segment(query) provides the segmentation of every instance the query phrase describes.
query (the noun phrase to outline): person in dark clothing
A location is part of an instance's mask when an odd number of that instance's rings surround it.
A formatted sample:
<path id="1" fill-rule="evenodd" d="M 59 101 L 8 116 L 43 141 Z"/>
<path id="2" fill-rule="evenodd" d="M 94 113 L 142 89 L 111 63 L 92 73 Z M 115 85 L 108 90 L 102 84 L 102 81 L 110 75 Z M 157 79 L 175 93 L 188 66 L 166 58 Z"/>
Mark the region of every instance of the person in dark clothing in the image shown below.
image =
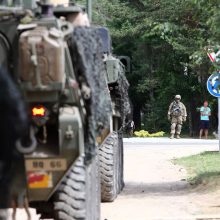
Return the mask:
<path id="1" fill-rule="evenodd" d="M 27 128 L 28 124 L 27 114 L 25 106 L 20 93 L 15 84 L 8 73 L 0 68 L 0 220 L 7 218 L 5 211 L 10 205 L 11 200 L 11 183 L 13 175 L 13 165 L 18 158 L 19 161 L 22 156 L 16 150 L 15 145 L 16 141 L 23 135 Z"/>
<path id="2" fill-rule="evenodd" d="M 134 121 L 130 119 L 131 120 L 126 119 L 125 122 L 126 123 L 125 126 L 125 131 L 128 136 L 131 137 L 133 136 L 133 134 L 135 127 Z"/>

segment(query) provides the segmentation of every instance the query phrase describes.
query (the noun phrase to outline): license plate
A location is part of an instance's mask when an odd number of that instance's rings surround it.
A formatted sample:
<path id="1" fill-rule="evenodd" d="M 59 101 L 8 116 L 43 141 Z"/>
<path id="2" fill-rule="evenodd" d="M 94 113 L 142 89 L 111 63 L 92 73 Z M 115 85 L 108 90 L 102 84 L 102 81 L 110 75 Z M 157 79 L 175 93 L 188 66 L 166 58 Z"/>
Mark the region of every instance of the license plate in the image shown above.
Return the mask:
<path id="1" fill-rule="evenodd" d="M 26 171 L 59 171 L 63 171 L 67 169 L 67 163 L 66 159 L 62 159 L 58 158 L 60 159 L 26 159 L 25 163 Z"/>

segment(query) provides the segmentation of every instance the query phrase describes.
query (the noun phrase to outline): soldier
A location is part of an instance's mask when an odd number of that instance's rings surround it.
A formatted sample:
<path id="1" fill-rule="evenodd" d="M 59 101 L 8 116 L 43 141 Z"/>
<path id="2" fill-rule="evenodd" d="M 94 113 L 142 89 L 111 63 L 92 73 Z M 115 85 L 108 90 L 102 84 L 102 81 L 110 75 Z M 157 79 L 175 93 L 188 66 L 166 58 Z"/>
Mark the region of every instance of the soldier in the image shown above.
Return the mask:
<path id="1" fill-rule="evenodd" d="M 88 27 L 90 26 L 90 22 L 87 14 L 81 7 L 75 4 L 72 4 L 73 7 L 75 7 L 75 11 L 71 13 L 70 13 L 66 16 L 66 20 L 73 24 L 75 27 L 78 26 L 83 26 Z M 60 0 L 48 0 L 48 3 L 53 4 L 51 5 L 56 6 L 65 7 L 65 6 L 70 4 L 69 0 L 64 0 L 66 1 Z"/>
<path id="2" fill-rule="evenodd" d="M 1 136 L 0 143 L 0 220 L 4 220 L 8 219 L 7 214 L 7 208 L 10 207 L 11 200 L 12 186 L 11 184 L 13 176 L 15 175 L 14 167 L 17 166 L 18 161 L 22 160 L 22 156 L 16 151 L 15 144 L 16 140 L 23 136 L 27 128 L 28 124 L 28 120 L 25 105 L 18 90 L 15 85 L 8 73 L 0 69 L 0 138 Z"/>
<path id="3" fill-rule="evenodd" d="M 66 19 L 68 19 L 66 20 L 70 22 L 75 26 L 83 26 L 88 27 L 90 26 L 90 22 L 89 21 L 88 16 L 85 12 L 81 11 L 73 13 L 72 13 L 68 15 Z"/>
<path id="4" fill-rule="evenodd" d="M 128 137 L 132 137 L 133 135 L 133 134 L 135 127 L 134 121 L 131 119 L 127 120 L 129 119 L 125 119 L 125 123 L 126 123 L 124 127 L 125 131 L 128 136 Z"/>
<path id="5" fill-rule="evenodd" d="M 173 139 L 176 132 L 177 137 L 176 135 L 177 139 L 181 138 L 180 137 L 181 130 L 182 126 L 182 123 L 186 121 L 187 114 L 185 106 L 181 101 L 180 103 L 181 97 L 180 95 L 176 95 L 175 98 L 175 99 L 170 105 L 168 111 L 168 120 L 171 120 L 171 134 L 170 138 Z"/>

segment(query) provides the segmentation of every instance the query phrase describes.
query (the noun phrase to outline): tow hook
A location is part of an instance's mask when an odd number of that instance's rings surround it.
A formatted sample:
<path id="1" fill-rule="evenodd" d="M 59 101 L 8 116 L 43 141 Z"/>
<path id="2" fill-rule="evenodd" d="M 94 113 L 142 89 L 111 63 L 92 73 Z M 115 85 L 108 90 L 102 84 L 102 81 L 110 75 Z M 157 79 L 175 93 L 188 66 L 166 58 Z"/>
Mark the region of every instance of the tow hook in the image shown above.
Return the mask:
<path id="1" fill-rule="evenodd" d="M 27 138 L 28 142 L 28 145 L 23 145 L 22 140 L 20 139 L 17 140 L 15 144 L 16 148 L 18 151 L 19 152 L 23 154 L 29 154 L 36 150 L 37 144 L 37 142 L 35 136 L 34 128 L 32 127 L 30 127 L 29 136 L 29 141 Z"/>

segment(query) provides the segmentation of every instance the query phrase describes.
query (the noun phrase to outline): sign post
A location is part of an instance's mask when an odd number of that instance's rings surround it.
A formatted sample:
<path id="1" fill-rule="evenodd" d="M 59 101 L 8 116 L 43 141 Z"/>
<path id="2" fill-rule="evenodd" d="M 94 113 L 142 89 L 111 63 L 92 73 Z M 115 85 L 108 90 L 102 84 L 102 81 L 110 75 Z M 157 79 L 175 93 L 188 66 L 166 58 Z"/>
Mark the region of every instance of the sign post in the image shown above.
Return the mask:
<path id="1" fill-rule="evenodd" d="M 220 98 L 218 98 L 218 131 L 219 145 L 219 153 L 220 151 L 220 131 L 219 133 L 220 129 Z"/>
<path id="2" fill-rule="evenodd" d="M 219 153 L 220 151 L 220 72 L 219 68 L 220 64 L 220 51 L 219 46 L 215 49 L 212 48 L 211 53 L 209 52 L 207 52 L 207 54 L 212 63 L 214 64 L 217 71 L 208 78 L 207 84 L 207 88 L 210 94 L 213 96 L 218 98 L 218 129 L 219 147 Z"/>
<path id="3" fill-rule="evenodd" d="M 90 22 L 92 22 L 92 0 L 87 0 L 87 11 Z"/>
<path id="4" fill-rule="evenodd" d="M 219 153 L 220 151 L 220 72 L 217 72 L 213 74 L 208 78 L 207 83 L 207 88 L 210 94 L 213 96 L 218 98 L 218 130 L 219 146 Z"/>

